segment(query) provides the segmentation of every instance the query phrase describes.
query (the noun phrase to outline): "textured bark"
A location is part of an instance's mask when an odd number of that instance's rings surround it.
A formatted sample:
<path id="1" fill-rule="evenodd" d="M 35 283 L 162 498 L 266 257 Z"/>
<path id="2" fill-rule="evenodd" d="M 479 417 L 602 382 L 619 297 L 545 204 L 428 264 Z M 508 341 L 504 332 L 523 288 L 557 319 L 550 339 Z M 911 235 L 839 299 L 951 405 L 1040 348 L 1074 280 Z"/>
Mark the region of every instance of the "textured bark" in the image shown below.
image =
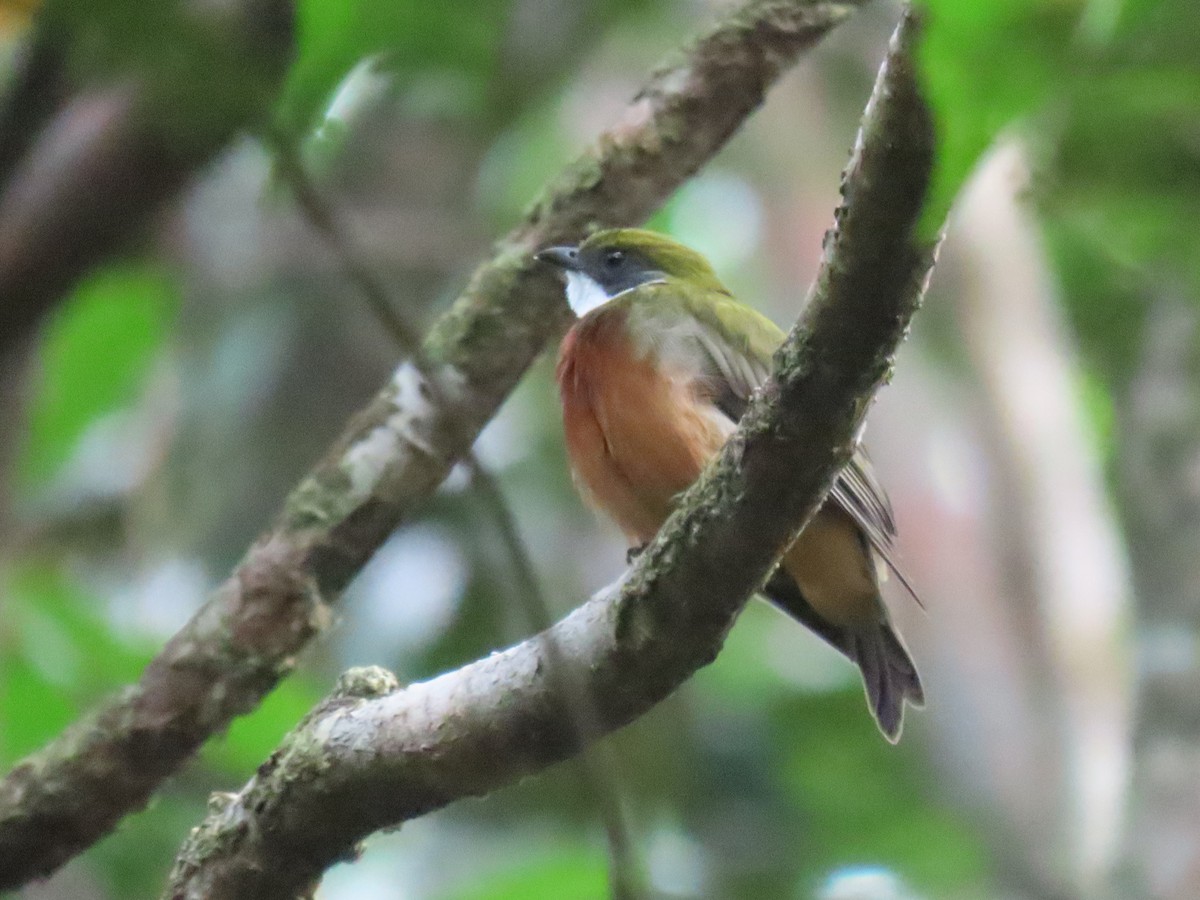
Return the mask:
<path id="1" fill-rule="evenodd" d="M 597 596 L 542 635 L 430 681 L 400 688 L 393 676 L 379 669 L 354 670 L 345 676 L 337 691 L 298 726 L 239 794 L 220 797 L 216 810 L 191 835 L 176 863 L 166 895 L 173 898 L 295 897 L 311 891 L 326 867 L 353 855 L 358 841 L 371 832 L 421 815 L 462 797 L 480 795 L 580 752 L 582 744 L 563 683 L 574 682 L 591 693 L 599 730 L 613 731 L 647 711 L 717 655 L 735 616 L 826 493 L 836 472 L 850 457 L 858 428 L 920 301 L 935 246 L 917 230 L 933 160 L 931 125 L 916 88 L 911 54 L 918 27 L 906 16 L 878 81 L 843 186 L 844 197 L 808 307 L 775 358 L 775 373 L 758 394 L 735 434 L 620 585 Z M 546 647 L 558 650 L 551 666 Z"/>
<path id="2" fill-rule="evenodd" d="M 412 366 L 404 365 L 371 403 L 354 417 L 335 446 L 291 494 L 279 519 L 253 546 L 231 576 L 149 666 L 138 683 L 104 704 L 45 748 L 20 762 L 0 785 L 0 890 L 49 872 L 109 831 L 122 816 L 143 806 L 158 785 L 235 716 L 250 711 L 294 664 L 294 657 L 330 621 L 329 605 L 400 522 L 432 493 L 540 351 L 570 320 L 558 282 L 531 261 L 533 250 L 549 242 L 575 239 L 593 225 L 637 223 L 713 155 L 757 106 L 780 73 L 852 11 L 857 2 L 753 0 L 694 42 L 677 60 L 656 72 L 617 126 L 563 173 L 475 274 L 462 297 L 436 325 L 422 349 L 443 405 L 430 404 L 430 388 Z"/>

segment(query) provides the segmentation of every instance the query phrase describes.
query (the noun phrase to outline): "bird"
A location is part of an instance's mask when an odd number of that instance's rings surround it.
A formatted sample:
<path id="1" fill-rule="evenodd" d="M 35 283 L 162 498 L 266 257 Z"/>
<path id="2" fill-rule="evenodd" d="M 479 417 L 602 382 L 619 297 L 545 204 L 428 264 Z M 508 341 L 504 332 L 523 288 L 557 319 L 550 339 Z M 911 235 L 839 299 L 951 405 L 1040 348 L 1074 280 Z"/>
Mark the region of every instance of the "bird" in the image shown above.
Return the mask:
<path id="1" fill-rule="evenodd" d="M 765 316 L 735 300 L 702 254 L 664 235 L 641 228 L 600 229 L 577 246 L 549 246 L 534 255 L 564 275 L 566 299 L 578 317 L 561 342 L 556 368 L 566 448 L 574 480 L 585 500 L 615 521 L 629 542 L 632 555 L 651 541 L 684 492 L 734 432 L 757 387 L 769 376 L 773 356 L 785 334 Z M 894 744 L 901 735 L 905 705 L 924 706 L 924 693 L 918 671 L 881 598 L 880 583 L 891 569 L 916 598 L 896 561 L 894 512 L 861 445 L 838 475 L 826 501 L 783 555 L 761 591 L 767 599 L 858 665 L 870 710 L 882 734 Z"/>

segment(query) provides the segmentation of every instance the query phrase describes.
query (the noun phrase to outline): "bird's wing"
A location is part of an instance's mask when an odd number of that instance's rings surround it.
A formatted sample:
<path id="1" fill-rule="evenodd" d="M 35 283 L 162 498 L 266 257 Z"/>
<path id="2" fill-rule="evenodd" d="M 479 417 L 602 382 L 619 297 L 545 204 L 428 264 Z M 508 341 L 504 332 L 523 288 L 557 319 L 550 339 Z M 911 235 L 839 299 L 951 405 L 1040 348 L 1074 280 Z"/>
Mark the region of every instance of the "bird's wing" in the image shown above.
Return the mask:
<path id="1" fill-rule="evenodd" d="M 744 413 L 754 392 L 770 374 L 773 353 L 784 338 L 783 332 L 766 317 L 722 294 L 715 294 L 690 309 L 699 325 L 696 338 L 706 360 L 705 375 L 712 387 L 714 401 L 725 415 L 736 423 Z M 835 481 L 829 495 L 857 524 L 869 543 L 916 601 L 920 604 L 918 595 L 900 567 L 895 555 L 896 524 L 891 504 L 864 450 L 858 447 Z"/>
<path id="2" fill-rule="evenodd" d="M 858 445 L 851 459 L 839 474 L 829 494 L 855 520 L 871 545 L 919 606 L 925 607 L 919 596 L 897 561 L 895 554 L 895 539 L 897 532 L 890 500 L 874 474 L 873 467 L 864 449 Z"/>
<path id="3" fill-rule="evenodd" d="M 734 422 L 740 421 L 754 392 L 771 373 L 773 352 L 784 340 L 784 333 L 766 317 L 724 295 L 713 292 L 703 303 L 695 304 L 690 311 L 697 324 L 696 337 L 704 359 L 704 373 L 713 392 L 714 403 Z"/>

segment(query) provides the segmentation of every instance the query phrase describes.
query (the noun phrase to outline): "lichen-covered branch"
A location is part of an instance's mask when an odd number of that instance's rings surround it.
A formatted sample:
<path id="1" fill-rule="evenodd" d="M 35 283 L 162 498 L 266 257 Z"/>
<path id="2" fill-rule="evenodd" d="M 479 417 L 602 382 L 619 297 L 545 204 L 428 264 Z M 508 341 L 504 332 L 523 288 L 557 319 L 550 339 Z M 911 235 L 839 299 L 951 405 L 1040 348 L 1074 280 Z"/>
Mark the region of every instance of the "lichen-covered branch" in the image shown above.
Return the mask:
<path id="1" fill-rule="evenodd" d="M 715 153 L 758 104 L 780 73 L 863 1 L 752 0 L 690 45 L 676 60 L 655 73 L 619 123 L 550 186 L 521 223 L 497 246 L 494 258 L 477 270 L 463 296 L 426 339 L 423 355 L 437 384 L 435 393 L 411 365 L 402 366 L 374 400 L 354 417 L 335 446 L 292 493 L 281 516 L 252 547 L 230 577 L 130 687 L 15 767 L 0 785 L 0 890 L 47 873 L 106 833 L 124 815 L 143 806 L 158 785 L 235 716 L 250 711 L 291 668 L 297 653 L 329 624 L 330 604 L 398 524 L 432 493 L 547 342 L 558 335 L 570 316 L 555 280 L 532 264 L 531 251 L 548 242 L 576 238 L 590 225 L 638 223 Z M 432 392 L 448 403 L 430 403 Z"/>
<path id="2" fill-rule="evenodd" d="M 596 597 L 550 629 L 569 675 L 592 694 L 600 727 L 609 732 L 640 716 L 715 657 L 734 618 L 804 521 L 821 504 L 836 471 L 849 459 L 861 420 L 918 305 L 935 249 L 916 232 L 934 158 L 930 121 L 915 84 L 912 55 L 918 23 L 906 15 L 878 80 L 843 187 L 844 198 L 809 305 L 776 357 L 775 372 L 714 465 L 706 471 L 622 584 Z M 306 718 L 240 793 L 226 796 L 180 852 L 166 895 L 172 898 L 294 897 L 311 890 L 327 866 L 353 855 L 357 842 L 373 831 L 416 817 L 463 797 L 483 794 L 573 755 L 583 749 L 568 708 L 572 698 L 551 675 L 543 640 L 539 637 L 429 681 L 402 688 L 382 669 L 355 670 L 344 677 L 336 693 Z"/>

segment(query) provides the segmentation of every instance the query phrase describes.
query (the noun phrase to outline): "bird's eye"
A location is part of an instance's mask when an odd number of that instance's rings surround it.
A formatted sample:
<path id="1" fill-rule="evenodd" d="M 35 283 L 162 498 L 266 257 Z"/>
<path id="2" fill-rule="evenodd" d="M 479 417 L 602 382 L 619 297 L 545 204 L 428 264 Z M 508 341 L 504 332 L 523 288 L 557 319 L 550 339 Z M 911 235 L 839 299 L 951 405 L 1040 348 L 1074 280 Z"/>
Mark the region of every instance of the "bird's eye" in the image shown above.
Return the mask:
<path id="1" fill-rule="evenodd" d="M 624 253 L 618 249 L 613 251 L 609 252 L 605 258 L 605 265 L 610 268 L 615 268 L 624 260 Z"/>

